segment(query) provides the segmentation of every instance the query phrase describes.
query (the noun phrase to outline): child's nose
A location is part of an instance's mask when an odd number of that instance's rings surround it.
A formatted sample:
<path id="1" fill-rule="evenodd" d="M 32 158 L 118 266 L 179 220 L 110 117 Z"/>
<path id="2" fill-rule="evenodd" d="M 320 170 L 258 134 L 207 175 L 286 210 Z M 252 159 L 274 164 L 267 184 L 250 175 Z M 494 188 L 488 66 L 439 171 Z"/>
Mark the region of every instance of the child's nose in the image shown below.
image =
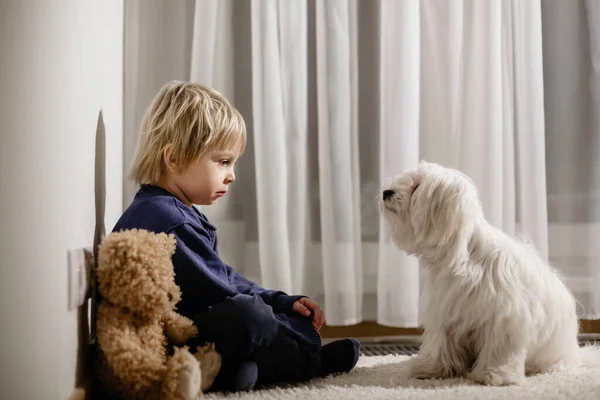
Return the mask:
<path id="1" fill-rule="evenodd" d="M 236 177 L 234 171 L 231 171 L 231 172 L 228 177 L 227 179 L 228 183 L 231 183 L 235 181 L 236 179 Z"/>

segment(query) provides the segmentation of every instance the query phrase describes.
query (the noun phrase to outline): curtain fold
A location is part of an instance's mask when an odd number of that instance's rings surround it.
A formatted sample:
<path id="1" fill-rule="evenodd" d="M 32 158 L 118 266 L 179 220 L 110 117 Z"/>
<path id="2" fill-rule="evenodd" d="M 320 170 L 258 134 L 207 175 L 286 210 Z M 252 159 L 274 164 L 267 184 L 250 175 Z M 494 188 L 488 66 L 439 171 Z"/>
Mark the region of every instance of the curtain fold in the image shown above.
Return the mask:
<path id="1" fill-rule="evenodd" d="M 512 88 L 513 116 L 513 125 L 516 154 L 513 167 L 517 172 L 516 176 L 518 185 L 516 203 L 516 209 L 520 211 L 516 218 L 520 226 L 520 231 L 526 233 L 542 257 L 548 261 L 548 216 L 547 211 L 545 137 L 543 63 L 541 13 L 540 1 L 526 2 L 513 0 L 504 3 L 509 10 L 510 28 L 512 32 L 513 50 L 505 49 L 506 56 L 512 55 L 513 64 L 507 66 L 513 70 Z"/>
<path id="2" fill-rule="evenodd" d="M 157 91 L 168 81 L 174 79 L 189 79 L 191 64 L 192 42 L 194 26 L 194 0 L 183 0 L 171 3 L 160 0 L 129 0 L 125 2 L 124 51 L 124 89 L 123 164 L 126 174 L 130 167 L 138 137 L 140 124 L 144 113 Z M 128 207 L 137 189 L 134 183 L 125 177 L 123 185 L 123 206 Z"/>
<path id="3" fill-rule="evenodd" d="M 191 50 L 191 60 L 204 60 L 204 62 L 196 62 L 192 61 L 190 67 L 190 79 L 204 83 L 208 85 L 214 85 L 214 71 L 217 51 L 218 37 L 219 15 L 219 9 L 223 7 L 224 2 L 217 0 L 197 0 L 194 9 L 193 40 L 194 45 Z"/>
<path id="4" fill-rule="evenodd" d="M 578 301 L 578 313 L 581 318 L 600 319 L 600 248 L 597 243 L 600 232 L 600 126 L 598 122 L 600 115 L 598 96 L 599 90 L 599 45 L 600 7 L 596 1 L 578 0 L 570 3 L 557 0 L 546 0 L 541 2 L 542 22 L 545 117 L 546 165 L 548 228 L 548 250 L 550 262 L 561 270 L 569 287 L 574 293 Z"/>
<path id="5" fill-rule="evenodd" d="M 285 55 L 281 53 L 280 35 L 285 28 L 280 25 L 279 10 L 284 4 L 277 2 L 268 2 L 253 0 L 251 5 L 253 109 L 254 125 L 254 143 L 256 174 L 256 186 L 258 221 L 258 238 L 261 273 L 264 285 L 290 292 L 292 288 L 289 244 L 290 244 L 287 213 L 289 200 L 288 185 L 288 170 L 292 169 L 288 164 L 288 155 L 286 143 L 289 133 L 285 126 L 284 101 L 286 86 L 282 84 L 283 78 L 282 65 Z"/>
<path id="6" fill-rule="evenodd" d="M 357 174 L 356 133 L 357 125 L 352 110 L 357 92 L 352 86 L 352 74 L 356 66 L 352 48 L 356 46 L 355 24 L 351 23 L 352 12 L 350 6 L 354 4 L 345 0 L 316 1 L 316 23 L 317 77 L 319 186 L 322 262 L 323 267 L 325 311 L 331 325 L 346 325 L 360 322 L 361 317 L 362 295 L 361 243 L 358 234 L 360 228 L 356 190 L 359 186 L 359 178 Z"/>
<path id="7" fill-rule="evenodd" d="M 381 24 L 379 34 L 381 39 L 380 62 L 380 182 L 385 181 L 401 171 L 413 167 L 420 160 L 419 133 L 421 65 L 420 52 L 420 9 L 418 0 L 404 1 L 382 0 L 380 14 Z M 380 216 L 377 299 L 377 319 L 379 323 L 390 326 L 419 327 L 418 312 L 419 286 L 419 275 L 418 262 L 399 250 L 391 241 L 386 223 Z"/>
<path id="8" fill-rule="evenodd" d="M 220 255 L 238 271 L 267 287 L 308 295 L 322 304 L 329 325 L 348 325 L 371 319 L 388 326 L 418 327 L 420 284 L 423 272 L 416 260 L 399 251 L 391 242 L 384 222 L 377 212 L 377 197 L 385 180 L 424 159 L 461 169 L 475 180 L 488 220 L 508 232 L 528 237 L 543 256 L 559 268 L 582 306 L 579 316 L 600 318 L 600 296 L 595 289 L 600 282 L 600 248 L 595 244 L 600 233 L 600 31 L 600 7 L 596 1 L 442 0 L 251 0 L 191 0 L 169 3 L 154 0 L 126 4 L 125 127 L 124 160 L 128 166 L 142 113 L 158 88 L 171 79 L 188 79 L 215 87 L 229 98 L 245 117 L 249 136 L 247 149 L 236 170 L 238 179 L 227 197 L 211 207 L 202 207 L 219 231 Z M 126 205 L 135 191 L 126 183 L 125 200 Z"/>
<path id="9" fill-rule="evenodd" d="M 290 290 L 296 293 L 303 292 L 306 279 L 307 257 L 309 238 L 308 233 L 309 225 L 307 220 L 308 212 L 308 198 L 307 194 L 308 182 L 307 157 L 308 145 L 308 95 L 307 88 L 308 84 L 307 23 L 307 2 L 302 0 L 279 0 L 280 51 L 282 55 L 281 66 L 284 120 L 286 143 L 285 153 L 288 167 L 287 185 L 288 201 L 285 211 L 287 215 L 291 283 Z"/>
<path id="10" fill-rule="evenodd" d="M 592 150 L 591 158 L 595 161 L 592 165 L 592 173 L 590 179 L 593 183 L 591 187 L 593 191 L 592 196 L 596 206 L 592 210 L 594 226 L 589 232 L 590 238 L 598 238 L 600 234 L 600 205 L 600 100 L 600 4 L 593 0 L 586 0 L 587 26 L 589 30 L 589 46 L 591 66 L 589 78 L 590 83 L 592 100 L 590 104 L 592 137 L 590 146 Z M 600 319 L 600 292 L 597 288 L 600 284 L 600 253 L 596 250 L 587 265 L 588 274 L 593 277 L 586 293 L 590 297 L 584 304 L 584 314 L 591 318 Z M 593 243 L 594 239 L 587 241 Z M 590 246 L 597 249 L 597 246 Z"/>
<path id="11" fill-rule="evenodd" d="M 502 30 L 506 23 L 502 13 L 502 2 L 481 2 L 472 0 L 465 2 L 463 6 L 461 68 L 460 91 L 459 104 L 456 108 L 458 112 L 459 127 L 456 134 L 457 161 L 455 166 L 472 178 L 478 189 L 486 217 L 491 224 L 502 228 L 503 214 L 502 201 L 508 198 L 504 195 L 504 161 L 515 149 L 504 147 L 504 137 L 513 129 L 509 124 L 511 113 L 503 113 L 502 102 L 503 87 L 502 82 L 502 59 L 501 44 Z M 444 135 L 442 130 L 438 135 Z"/>

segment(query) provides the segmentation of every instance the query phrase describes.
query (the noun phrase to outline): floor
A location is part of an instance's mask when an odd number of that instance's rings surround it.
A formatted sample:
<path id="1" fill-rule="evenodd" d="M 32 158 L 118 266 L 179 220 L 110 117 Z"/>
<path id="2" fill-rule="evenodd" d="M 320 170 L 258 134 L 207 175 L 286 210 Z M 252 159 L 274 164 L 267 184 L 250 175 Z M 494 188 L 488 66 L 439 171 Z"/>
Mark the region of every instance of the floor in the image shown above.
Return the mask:
<path id="1" fill-rule="evenodd" d="M 415 347 L 404 339 L 402 343 L 378 340 L 363 340 L 363 352 L 375 354 L 376 352 L 396 354 L 374 355 L 361 357 L 356 367 L 349 373 L 316 378 L 308 382 L 296 384 L 283 384 L 267 388 L 258 388 L 250 392 L 234 393 L 207 393 L 204 399 L 209 400 L 233 399 L 244 400 L 306 400 L 310 399 L 329 400 L 380 400 L 445 400 L 449 399 L 472 400 L 509 400 L 513 399 L 526 400 L 600 400 L 600 347 L 587 346 L 581 349 L 583 364 L 578 368 L 546 374 L 540 374 L 529 376 L 518 385 L 494 387 L 483 386 L 464 378 L 458 378 L 423 380 L 411 378 L 408 369 L 409 355 L 397 354 L 401 352 L 415 352 Z"/>

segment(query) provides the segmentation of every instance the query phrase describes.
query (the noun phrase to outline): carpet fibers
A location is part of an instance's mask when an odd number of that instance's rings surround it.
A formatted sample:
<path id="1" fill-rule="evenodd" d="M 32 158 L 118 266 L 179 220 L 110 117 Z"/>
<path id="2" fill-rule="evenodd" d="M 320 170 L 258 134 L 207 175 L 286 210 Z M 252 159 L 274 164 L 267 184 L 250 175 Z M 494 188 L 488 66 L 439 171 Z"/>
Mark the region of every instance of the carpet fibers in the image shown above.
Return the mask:
<path id="1" fill-rule="evenodd" d="M 282 386 L 275 388 L 260 389 L 251 392 L 230 394 L 220 393 L 207 394 L 205 399 L 217 399 L 232 398 L 245 400 L 274 399 L 318 399 L 322 400 L 389 399 L 437 399 L 441 400 L 454 399 L 529 400 L 575 400 L 600 399 L 600 346 L 587 346 L 580 349 L 584 358 L 584 364 L 578 369 L 528 377 L 522 385 L 503 387 L 485 387 L 464 379 L 430 380 L 416 380 L 408 378 L 406 364 L 410 356 L 400 355 L 363 356 L 353 371 L 347 374 L 316 379 L 304 384 Z"/>

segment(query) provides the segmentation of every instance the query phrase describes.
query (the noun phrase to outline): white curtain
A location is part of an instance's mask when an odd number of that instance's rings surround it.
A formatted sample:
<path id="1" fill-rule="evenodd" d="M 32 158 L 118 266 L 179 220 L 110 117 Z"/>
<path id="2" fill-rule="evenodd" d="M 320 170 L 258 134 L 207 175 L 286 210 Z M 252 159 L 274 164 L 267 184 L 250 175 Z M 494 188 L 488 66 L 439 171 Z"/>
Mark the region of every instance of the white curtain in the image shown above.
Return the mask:
<path id="1" fill-rule="evenodd" d="M 600 319 L 600 108 L 600 3 L 596 0 L 580 0 L 576 1 L 544 0 L 542 4 L 544 48 L 544 63 L 548 209 L 550 258 L 562 271 L 580 303 L 579 314 L 588 319 Z"/>
<path id="2" fill-rule="evenodd" d="M 390 326 L 415 327 L 419 325 L 418 301 L 421 277 L 417 261 L 395 249 L 377 212 L 376 198 L 384 180 L 424 159 L 459 168 L 476 180 L 488 219 L 508 232 L 526 234 L 566 275 L 589 317 L 600 314 L 600 297 L 591 290 L 600 283 L 598 254 L 593 243 L 598 206 L 598 160 L 593 142 L 598 136 L 598 44 L 592 40 L 592 18 L 599 18 L 596 4 L 554 1 L 544 2 L 543 12 L 539 1 L 507 0 L 377 0 L 206 0 L 169 2 L 137 1 L 126 2 L 126 144 L 125 160 L 129 164 L 141 115 L 154 93 L 167 79 L 187 79 L 208 84 L 225 93 L 245 117 L 249 134 L 248 147 L 237 168 L 238 179 L 227 198 L 203 210 L 219 229 L 221 257 L 242 273 L 268 287 L 309 295 L 323 304 L 329 325 L 348 325 L 371 319 Z M 577 76 L 559 58 L 574 50 L 576 41 L 580 52 L 568 59 L 581 67 Z M 578 23 L 590 20 L 582 31 L 587 48 L 578 37 L 565 35 L 564 29 L 580 30 Z M 549 21 L 564 14 L 569 9 L 572 26 Z M 583 127 L 579 113 L 590 104 L 588 115 L 589 126 Z M 136 189 L 126 186 L 126 205 Z M 595 48 L 595 69 L 590 61 L 590 48 Z M 568 89 L 577 79 L 579 95 Z M 576 157 L 576 151 L 584 151 L 588 158 Z"/>

